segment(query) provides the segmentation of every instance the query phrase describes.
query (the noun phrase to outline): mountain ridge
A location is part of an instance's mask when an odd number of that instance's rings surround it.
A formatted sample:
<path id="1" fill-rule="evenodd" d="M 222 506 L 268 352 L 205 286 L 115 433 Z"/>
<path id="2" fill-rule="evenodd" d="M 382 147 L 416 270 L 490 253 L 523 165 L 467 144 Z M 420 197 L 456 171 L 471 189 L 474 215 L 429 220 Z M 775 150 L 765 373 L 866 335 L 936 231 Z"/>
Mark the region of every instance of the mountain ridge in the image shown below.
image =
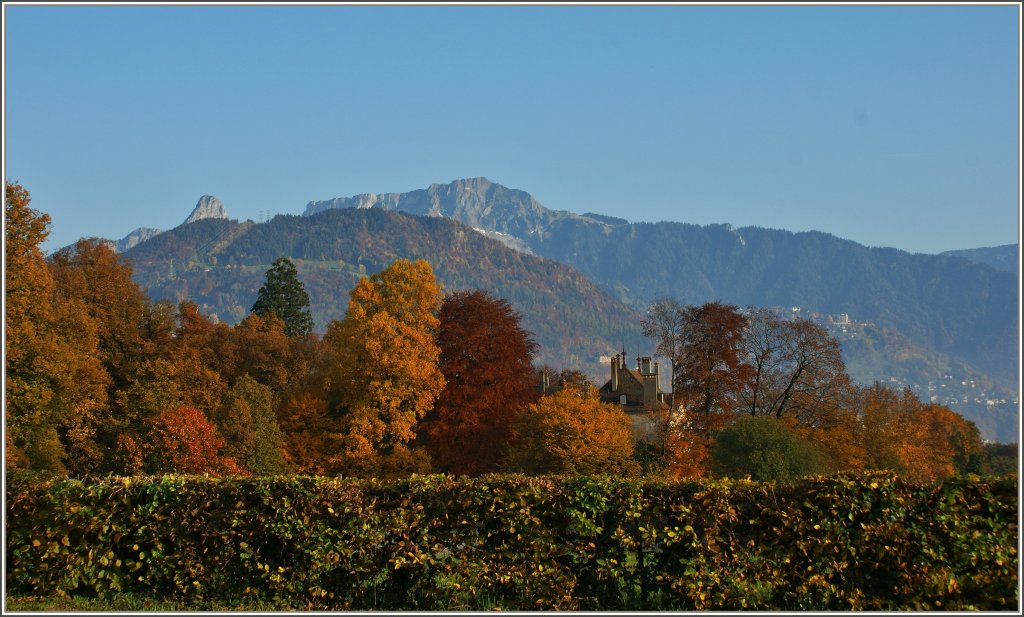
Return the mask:
<path id="1" fill-rule="evenodd" d="M 1008 272 L 1016 276 L 1019 274 L 1019 247 L 1016 243 L 996 246 L 946 251 L 939 255 L 960 257 L 975 263 L 983 264 L 1001 271 Z"/>

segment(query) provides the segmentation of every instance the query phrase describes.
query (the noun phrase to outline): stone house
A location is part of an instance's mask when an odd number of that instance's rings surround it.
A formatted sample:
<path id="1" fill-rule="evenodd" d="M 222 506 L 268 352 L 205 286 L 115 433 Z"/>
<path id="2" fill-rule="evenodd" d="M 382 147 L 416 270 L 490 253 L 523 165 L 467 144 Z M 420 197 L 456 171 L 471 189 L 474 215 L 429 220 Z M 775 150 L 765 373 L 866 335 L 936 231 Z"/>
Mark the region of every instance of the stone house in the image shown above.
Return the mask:
<path id="1" fill-rule="evenodd" d="M 632 421 L 634 436 L 639 440 L 649 441 L 655 437 L 657 412 L 669 410 L 670 395 L 660 389 L 660 365 L 649 357 L 638 356 L 635 370 L 628 368 L 626 354 L 622 352 L 611 359 L 610 366 L 610 378 L 599 390 L 599 395 L 602 402 L 620 405 Z"/>

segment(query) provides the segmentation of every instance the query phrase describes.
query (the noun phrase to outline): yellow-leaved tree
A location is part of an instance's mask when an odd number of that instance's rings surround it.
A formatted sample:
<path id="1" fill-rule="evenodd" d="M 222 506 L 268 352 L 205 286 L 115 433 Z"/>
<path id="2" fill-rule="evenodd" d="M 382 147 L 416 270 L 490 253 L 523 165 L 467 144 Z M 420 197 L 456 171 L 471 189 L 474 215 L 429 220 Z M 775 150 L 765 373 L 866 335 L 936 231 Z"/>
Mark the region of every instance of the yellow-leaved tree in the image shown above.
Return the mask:
<path id="1" fill-rule="evenodd" d="M 431 267 L 426 261 L 397 260 L 384 271 L 362 279 L 352 290 L 345 320 L 330 323 L 324 340 L 330 357 L 325 375 L 328 407 L 339 420 L 337 440 L 340 449 L 328 467 L 346 474 L 388 476 L 429 470 L 428 458 L 423 452 L 411 450 L 410 444 L 416 436 L 418 423 L 433 406 L 446 381 L 437 365 L 440 352 L 437 342 L 438 311 L 443 297 Z"/>
<path id="2" fill-rule="evenodd" d="M 56 429 L 60 422 L 51 409 L 54 396 L 52 377 L 45 364 L 50 351 L 48 331 L 52 323 L 51 298 L 53 282 L 40 245 L 49 235 L 50 217 L 29 207 L 30 193 L 19 184 L 7 182 L 5 186 L 5 394 L 6 453 L 8 466 L 29 466 L 50 469 L 63 469 L 61 460 L 63 452 Z"/>
<path id="3" fill-rule="evenodd" d="M 24 467 L 74 473 L 91 473 L 100 466 L 103 453 L 95 441 L 97 429 L 104 421 L 109 377 L 99 358 L 97 324 L 81 303 L 65 297 L 40 247 L 49 234 L 50 216 L 30 208 L 31 195 L 20 184 L 7 182 L 5 186 L 5 379 L 6 464 L 10 467 Z"/>
<path id="4" fill-rule="evenodd" d="M 505 459 L 505 468 L 510 471 L 532 474 L 634 474 L 640 471 L 639 464 L 633 460 L 633 438 L 630 418 L 617 406 L 601 402 L 593 391 L 570 384 L 552 395 L 543 397 L 529 408 L 516 425 L 517 434 Z"/>

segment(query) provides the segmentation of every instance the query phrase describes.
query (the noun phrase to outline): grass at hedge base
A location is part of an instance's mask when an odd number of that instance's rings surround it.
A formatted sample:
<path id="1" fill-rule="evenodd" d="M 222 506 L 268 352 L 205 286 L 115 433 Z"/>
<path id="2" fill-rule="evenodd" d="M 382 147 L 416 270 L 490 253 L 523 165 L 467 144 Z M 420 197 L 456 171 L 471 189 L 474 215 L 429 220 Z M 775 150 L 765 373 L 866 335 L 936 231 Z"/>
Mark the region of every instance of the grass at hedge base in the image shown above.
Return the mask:
<path id="1" fill-rule="evenodd" d="M 911 484 L 885 472 L 808 479 L 788 485 L 742 481 L 666 481 L 613 478 L 538 478 L 498 476 L 464 479 L 430 475 L 390 482 L 289 476 L 258 479 L 219 479 L 194 477 L 114 478 L 88 483 L 11 474 L 7 483 L 7 590 L 11 596 L 113 598 L 123 595 L 196 607 L 213 601 L 228 605 L 288 607 L 304 610 L 525 610 L 548 609 L 575 610 L 1017 610 L 1017 478 L 958 478 L 933 486 Z"/>
<path id="2" fill-rule="evenodd" d="M 104 598 L 72 597 L 53 596 L 49 597 L 6 597 L 6 610 L 13 612 L 183 612 L 209 611 L 222 612 L 232 611 L 253 612 L 303 610 L 299 607 L 257 603 L 242 604 L 208 600 L 197 602 L 166 600 L 156 600 L 150 597 L 133 594 L 117 593 Z"/>

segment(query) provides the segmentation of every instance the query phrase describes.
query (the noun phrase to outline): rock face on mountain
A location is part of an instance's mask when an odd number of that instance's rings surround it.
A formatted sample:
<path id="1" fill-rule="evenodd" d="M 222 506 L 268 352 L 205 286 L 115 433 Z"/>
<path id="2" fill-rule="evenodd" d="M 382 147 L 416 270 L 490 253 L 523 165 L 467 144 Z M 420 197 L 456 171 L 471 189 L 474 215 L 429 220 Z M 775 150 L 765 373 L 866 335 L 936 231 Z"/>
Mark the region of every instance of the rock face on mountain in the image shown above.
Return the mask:
<path id="1" fill-rule="evenodd" d="M 189 224 L 199 220 L 210 219 L 228 219 L 228 214 L 225 208 L 219 199 L 213 196 L 207 195 L 203 195 L 198 201 L 192 212 L 183 224 Z"/>
<path id="2" fill-rule="evenodd" d="M 200 220 L 211 219 L 228 219 L 228 214 L 225 208 L 218 198 L 208 195 L 204 195 L 198 201 L 194 209 L 182 225 L 187 225 Z M 128 251 L 142 243 L 164 232 L 160 229 L 144 227 L 140 227 L 132 231 L 127 235 L 119 240 L 112 240 L 102 239 L 102 242 L 116 252 L 123 253 Z"/>
<path id="3" fill-rule="evenodd" d="M 116 251 L 121 252 L 127 251 L 141 243 L 161 233 L 160 229 L 142 227 L 134 230 L 124 237 L 113 244 Z"/>
<path id="4" fill-rule="evenodd" d="M 571 220 L 584 224 L 603 224 L 591 218 L 566 211 L 556 211 L 545 208 L 527 192 L 502 186 L 482 177 L 458 180 L 448 184 L 433 184 L 428 188 L 405 193 L 364 194 L 351 197 L 309 202 L 304 213 L 308 216 L 333 208 L 374 208 L 404 212 L 413 215 L 450 218 L 470 226 L 512 248 L 534 253 L 533 244 L 546 236 L 557 222 Z"/>

